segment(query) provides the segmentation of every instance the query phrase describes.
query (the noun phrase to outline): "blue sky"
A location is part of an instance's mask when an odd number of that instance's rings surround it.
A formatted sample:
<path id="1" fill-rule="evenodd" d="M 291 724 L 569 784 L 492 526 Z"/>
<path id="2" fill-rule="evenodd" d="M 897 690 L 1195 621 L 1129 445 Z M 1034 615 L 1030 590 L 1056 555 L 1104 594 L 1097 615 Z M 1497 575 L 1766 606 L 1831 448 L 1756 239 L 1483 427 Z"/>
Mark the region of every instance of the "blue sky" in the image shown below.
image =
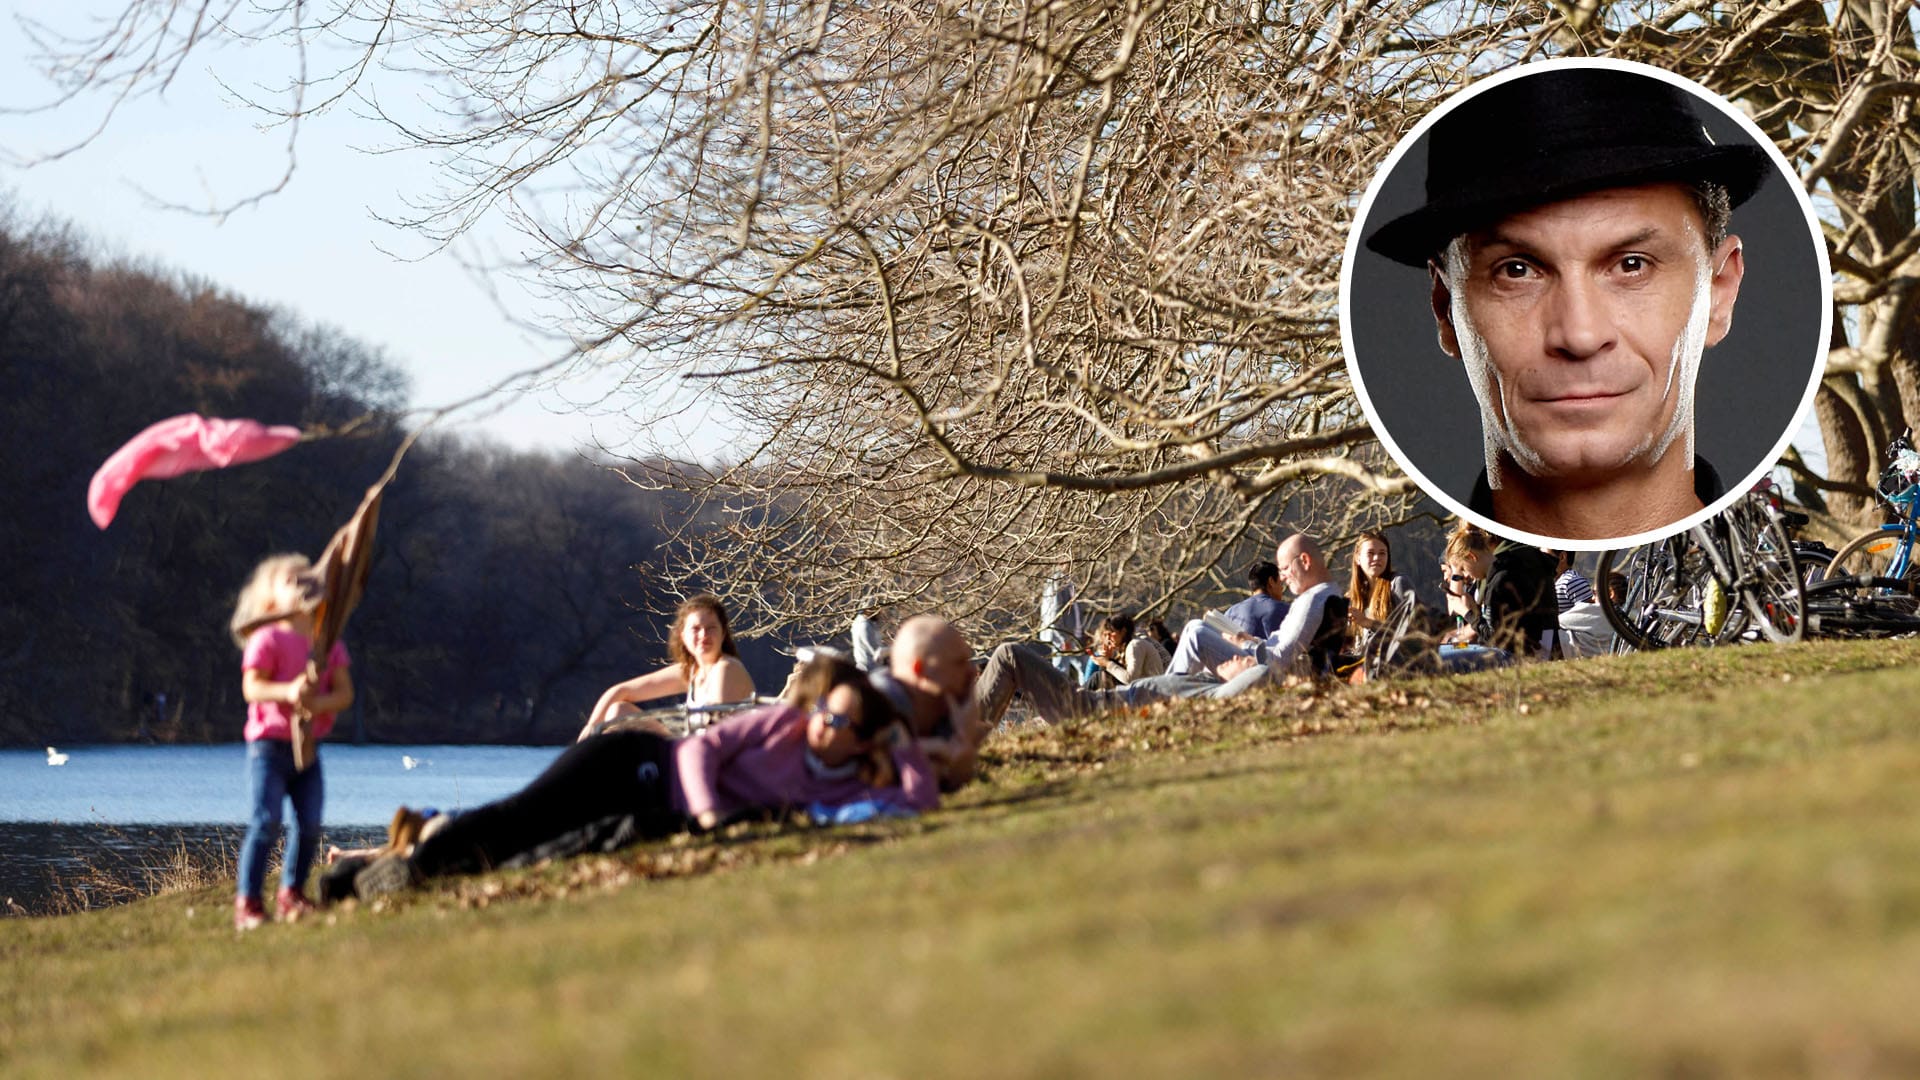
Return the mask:
<path id="1" fill-rule="evenodd" d="M 70 146 L 99 122 L 105 102 L 84 100 L 34 115 L 0 115 L 0 188 L 27 217 L 47 214 L 75 223 L 109 254 L 144 259 L 212 282 L 249 301 L 281 307 L 379 348 L 412 377 L 414 405 L 437 406 L 466 398 L 516 371 L 535 367 L 565 352 L 566 341 L 514 325 L 555 326 L 555 314 L 503 274 L 478 283 L 461 260 L 516 258 L 526 242 L 499 224 L 487 223 L 456 251 L 433 253 L 423 239 L 376 220 L 376 212 L 399 213 L 403 196 L 433 190 L 433 163 L 416 154 L 371 155 L 354 148 L 388 143 L 384 131 L 340 108 L 307 123 L 297 149 L 297 167 L 287 189 L 220 222 L 202 214 L 159 207 L 153 198 L 199 208 L 228 204 L 275 185 L 287 165 L 285 132 L 258 129 L 259 117 L 230 100 L 207 72 L 216 63 L 228 83 L 267 82 L 279 72 L 248 69 L 237 50 L 229 49 L 189 63 L 164 99 L 137 102 L 121 110 L 101 135 L 66 158 L 27 166 L 36 157 Z M 607 381 L 576 380 L 459 424 L 517 447 L 567 450 L 595 438 L 618 446 L 628 426 L 603 403 Z M 119 0 L 78 0 L 60 5 L 0 0 L 0 105 L 15 109 L 49 101 L 54 91 L 26 62 L 30 45 L 15 21 L 22 11 L 81 31 L 88 13 L 116 9 Z"/>

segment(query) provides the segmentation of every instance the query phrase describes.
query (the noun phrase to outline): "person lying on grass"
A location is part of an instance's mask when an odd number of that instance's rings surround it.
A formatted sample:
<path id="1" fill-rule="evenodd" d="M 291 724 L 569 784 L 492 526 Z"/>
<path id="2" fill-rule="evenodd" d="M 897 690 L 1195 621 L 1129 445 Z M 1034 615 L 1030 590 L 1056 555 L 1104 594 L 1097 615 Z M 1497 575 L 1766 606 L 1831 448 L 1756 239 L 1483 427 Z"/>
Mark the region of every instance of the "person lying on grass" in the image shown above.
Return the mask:
<path id="1" fill-rule="evenodd" d="M 979 751 L 990 727 L 980 723 L 974 685 L 978 672 L 973 663 L 971 645 L 955 626 L 940 616 L 922 612 L 905 620 L 898 629 L 886 667 L 869 672 L 871 682 L 890 702 L 933 765 L 942 791 L 953 792 L 974 779 Z"/>
<path id="2" fill-rule="evenodd" d="M 587 850 L 606 850 L 695 828 L 712 829 L 732 819 L 788 808 L 807 808 L 820 818 L 853 804 L 867 804 L 876 813 L 917 813 L 937 807 L 939 787 L 927 756 L 901 726 L 897 712 L 861 671 L 842 659 L 824 656 L 811 661 L 799 680 L 796 701 L 754 708 L 677 742 L 647 730 L 613 730 L 570 746 L 538 777 L 518 793 L 455 816 L 405 854 L 389 853 L 361 866 L 341 862 L 334 874 L 353 873 L 353 893 L 363 897 L 397 891 L 433 877 L 479 872 Z M 327 889 L 329 897 L 346 893 L 338 887 Z"/>

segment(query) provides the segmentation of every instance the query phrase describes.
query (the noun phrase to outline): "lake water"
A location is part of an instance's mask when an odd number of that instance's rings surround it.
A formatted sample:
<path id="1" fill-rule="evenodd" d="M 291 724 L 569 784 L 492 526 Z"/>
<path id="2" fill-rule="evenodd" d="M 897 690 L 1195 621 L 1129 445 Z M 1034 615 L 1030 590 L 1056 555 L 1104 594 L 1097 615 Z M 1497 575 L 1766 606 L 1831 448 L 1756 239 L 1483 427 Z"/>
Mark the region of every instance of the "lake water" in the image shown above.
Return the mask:
<path id="1" fill-rule="evenodd" d="M 236 849 L 249 813 L 244 743 L 201 746 L 66 746 L 67 763 L 50 767 L 45 750 L 0 750 L 0 895 L 37 912 L 44 906 L 53 876 L 69 876 L 87 865 L 125 871 L 159 858 L 181 842 Z M 382 838 L 397 805 L 455 810 L 469 808 L 520 789 L 558 755 L 562 747 L 348 745 L 327 743 L 322 752 L 326 794 L 324 820 L 328 842 L 354 845 Z"/>

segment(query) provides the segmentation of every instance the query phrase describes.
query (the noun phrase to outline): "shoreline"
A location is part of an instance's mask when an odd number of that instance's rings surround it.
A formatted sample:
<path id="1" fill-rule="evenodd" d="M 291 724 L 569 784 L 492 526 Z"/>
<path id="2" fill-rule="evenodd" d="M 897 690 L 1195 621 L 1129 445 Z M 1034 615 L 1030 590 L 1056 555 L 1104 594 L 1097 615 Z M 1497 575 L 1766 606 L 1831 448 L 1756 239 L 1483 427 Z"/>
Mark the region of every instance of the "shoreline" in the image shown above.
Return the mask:
<path id="1" fill-rule="evenodd" d="M 114 824 L 47 822 L 0 822 L 0 917 L 44 917 L 114 906 L 167 891 L 167 882 L 191 875 L 198 882 L 232 877 L 244 824 Z M 322 859 L 327 845 L 358 846 L 385 841 L 385 826 L 327 825 L 321 841 Z"/>

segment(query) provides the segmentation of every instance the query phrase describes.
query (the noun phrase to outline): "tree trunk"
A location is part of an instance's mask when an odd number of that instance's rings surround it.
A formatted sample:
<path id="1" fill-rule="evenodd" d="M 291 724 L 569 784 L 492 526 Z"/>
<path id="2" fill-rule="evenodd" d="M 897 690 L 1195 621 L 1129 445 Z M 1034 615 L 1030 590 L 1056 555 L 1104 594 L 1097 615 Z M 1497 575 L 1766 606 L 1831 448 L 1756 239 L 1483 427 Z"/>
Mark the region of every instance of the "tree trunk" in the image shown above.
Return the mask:
<path id="1" fill-rule="evenodd" d="M 1815 413 L 1821 429 L 1827 462 L 1827 478 L 1839 482 L 1868 483 L 1868 471 L 1872 461 L 1866 434 L 1854 409 L 1830 383 L 1823 383 L 1815 397 Z M 1843 520 L 1865 522 L 1869 508 L 1866 498 L 1846 492 L 1834 492 L 1829 495 L 1827 502 L 1834 516 Z"/>

